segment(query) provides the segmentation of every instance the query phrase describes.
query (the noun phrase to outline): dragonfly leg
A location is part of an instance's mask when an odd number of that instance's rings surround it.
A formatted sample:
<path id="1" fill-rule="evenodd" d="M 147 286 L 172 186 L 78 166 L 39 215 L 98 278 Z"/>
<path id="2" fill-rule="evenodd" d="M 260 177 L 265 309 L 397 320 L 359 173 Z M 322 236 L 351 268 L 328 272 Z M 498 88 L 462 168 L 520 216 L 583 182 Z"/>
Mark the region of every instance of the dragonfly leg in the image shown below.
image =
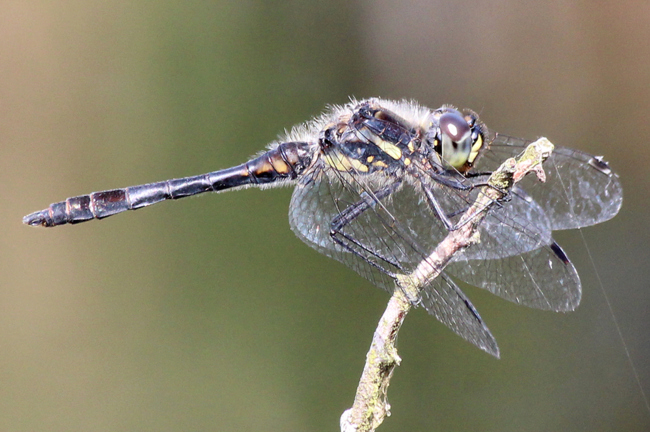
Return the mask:
<path id="1" fill-rule="evenodd" d="M 454 224 L 451 219 L 461 214 L 463 214 L 469 209 L 470 205 L 462 208 L 451 213 L 446 213 L 435 196 L 430 186 L 423 184 L 422 189 L 428 205 L 432 211 L 440 220 L 445 226 L 448 231 L 453 231 L 457 230 L 470 222 L 474 218 L 470 218 Z M 463 187 L 458 189 L 463 191 L 485 186 L 491 187 L 501 192 L 498 188 L 485 182 L 477 182 L 470 185 L 463 185 Z M 496 205 L 501 206 L 500 202 L 510 200 L 509 193 L 504 191 L 504 197 L 495 203 Z M 452 187 L 451 183 L 443 183 L 446 185 Z"/>
<path id="2" fill-rule="evenodd" d="M 386 269 L 369 257 L 371 256 L 390 265 L 403 272 L 402 266 L 397 261 L 369 248 L 356 239 L 349 235 L 343 231 L 345 227 L 366 211 L 373 208 L 381 200 L 387 197 L 396 191 L 402 182 L 396 182 L 374 193 L 362 193 L 362 200 L 348 207 L 341 212 L 332 220 L 330 228 L 330 237 L 334 242 L 384 273 L 392 277 L 396 277 L 396 274 Z"/>
<path id="3" fill-rule="evenodd" d="M 452 231 L 457 229 L 451 221 L 448 215 L 444 211 L 440 205 L 437 199 L 431 190 L 428 186 L 423 185 L 422 189 L 426 198 L 427 203 L 433 212 L 440 220 L 445 226 L 448 231 Z"/>

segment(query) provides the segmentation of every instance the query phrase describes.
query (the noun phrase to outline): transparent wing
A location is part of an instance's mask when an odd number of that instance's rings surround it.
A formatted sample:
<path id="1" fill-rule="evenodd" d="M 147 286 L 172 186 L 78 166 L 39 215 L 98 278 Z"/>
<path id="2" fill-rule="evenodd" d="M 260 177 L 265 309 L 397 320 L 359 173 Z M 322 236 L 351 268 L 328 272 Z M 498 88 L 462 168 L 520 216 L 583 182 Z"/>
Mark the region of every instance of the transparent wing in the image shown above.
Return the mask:
<path id="1" fill-rule="evenodd" d="M 333 169 L 321 162 L 301 178 L 293 194 L 290 210 L 290 223 L 297 236 L 316 250 L 345 264 L 376 285 L 389 292 L 395 290 L 395 274 L 409 274 L 449 233 L 438 213 L 432 210 L 428 191 L 452 223 L 456 223 L 478 196 L 480 188 L 453 187 L 454 181 L 440 181 L 440 175 L 427 175 L 421 166 L 412 175 L 404 171 L 397 173 L 378 172 L 373 174 L 343 173 Z M 541 309 L 567 311 L 576 307 L 581 297 L 580 279 L 569 259 L 551 237 L 552 224 L 544 206 L 521 188 L 509 200 L 495 204 L 479 227 L 480 241 L 454 258 L 447 270 L 451 275 L 516 303 Z M 471 302 L 446 274 L 443 274 L 423 289 L 421 303 L 427 311 L 462 337 L 494 355 L 499 355 L 496 343 Z M 462 177 L 457 184 L 462 185 L 476 180 Z"/>
<path id="2" fill-rule="evenodd" d="M 415 194 L 414 188 L 409 185 L 382 183 L 384 189 L 393 187 L 394 191 L 383 199 L 379 199 L 380 193 L 357 183 L 356 179 L 325 167 L 315 169 L 301 179 L 294 191 L 291 202 L 289 218 L 292 229 L 300 239 L 316 250 L 343 263 L 376 285 L 392 293 L 396 286 L 395 281 L 391 274 L 409 272 L 426 257 L 423 247 L 416 239 L 421 233 L 409 228 L 409 222 L 414 216 L 401 207 L 409 202 L 416 203 L 415 207 L 421 211 L 426 207 Z M 422 290 L 421 304 L 428 312 L 460 336 L 495 356 L 499 355 L 496 341 L 470 301 L 450 278 L 443 273 Z M 368 203 L 364 210 L 340 229 L 342 237 L 355 241 L 346 243 L 346 247 L 334 241 L 330 232 L 334 221 L 348 213 L 361 203 Z M 444 227 L 440 221 L 435 219 L 429 212 L 425 219 L 430 223 L 438 226 L 436 240 L 427 239 L 426 245 L 435 247 Z M 404 215 L 408 220 L 397 221 L 395 214 Z"/>
<path id="3" fill-rule="evenodd" d="M 581 296 L 581 286 L 579 277 L 574 267 L 560 247 L 552 240 L 550 222 L 541 206 L 520 189 L 517 194 L 511 194 L 511 200 L 495 204 L 478 228 L 480 241 L 455 257 L 445 271 L 468 283 L 485 289 L 507 300 L 534 308 L 558 311 L 572 310 L 579 304 Z M 440 199 L 447 207 L 451 199 L 458 200 L 458 194 L 452 194 L 445 188 L 439 188 Z M 420 213 L 410 224 L 422 228 L 427 224 L 426 215 Z M 480 189 L 473 189 L 469 195 L 468 202 L 475 202 Z M 418 236 L 419 239 L 427 239 L 427 234 Z"/>
<path id="4" fill-rule="evenodd" d="M 557 243 L 553 242 L 548 246 L 514 256 L 498 259 L 479 260 L 475 259 L 465 260 L 463 255 L 456 257 L 455 262 L 449 264 L 446 268 L 447 272 L 472 285 L 486 289 L 496 295 L 515 303 L 539 309 L 567 312 L 576 308 L 581 300 L 581 285 L 579 277 L 573 265 Z"/>
<path id="5" fill-rule="evenodd" d="M 532 177 L 523 179 L 513 190 L 513 195 L 528 196 L 541 206 L 549 221 L 552 230 L 571 229 L 597 224 L 610 219 L 618 213 L 622 203 L 622 187 L 618 176 L 602 159 L 577 150 L 556 146 L 552 154 L 544 164 L 547 180 L 542 185 Z M 486 152 L 476 163 L 476 171 L 492 171 L 498 167 L 501 162 L 522 152 L 531 141 L 501 135 L 497 135 Z M 513 198 L 514 201 L 521 198 Z"/>
<path id="6" fill-rule="evenodd" d="M 552 244 L 551 227 L 550 220 L 542 207 L 534 200 L 524 194 L 511 194 L 510 200 L 496 203 L 482 222 L 478 228 L 481 241 L 464 252 L 464 260 L 477 259 L 492 259 L 503 258 L 528 252 Z M 473 202 L 477 199 L 481 189 L 477 188 L 464 192 L 440 185 L 432 184 L 430 189 L 444 210 L 448 215 L 455 214 L 451 221 L 456 223 Z M 408 212 L 412 216 L 408 217 L 409 225 L 420 232 L 419 238 L 429 239 L 439 242 L 448 233 L 438 224 L 434 225 L 430 223 L 432 216 L 431 210 L 426 206 L 419 206 L 415 208 L 407 204 Z"/>
<path id="7" fill-rule="evenodd" d="M 499 350 L 495 339 L 483 321 L 475 307 L 459 288 L 446 274 L 442 273 L 421 292 L 421 303 L 430 315 L 434 316 L 441 322 L 465 339 L 494 356 L 499 358 Z"/>

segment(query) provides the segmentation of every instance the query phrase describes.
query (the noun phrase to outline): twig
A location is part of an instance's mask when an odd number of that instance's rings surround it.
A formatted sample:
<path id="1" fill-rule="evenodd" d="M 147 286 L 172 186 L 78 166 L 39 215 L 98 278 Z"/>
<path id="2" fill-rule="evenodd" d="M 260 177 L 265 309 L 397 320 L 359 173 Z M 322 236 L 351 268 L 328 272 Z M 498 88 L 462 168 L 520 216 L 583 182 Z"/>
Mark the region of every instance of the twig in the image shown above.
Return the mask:
<path id="1" fill-rule="evenodd" d="M 413 272 L 397 277 L 399 289 L 395 289 L 386 309 L 377 326 L 360 381 L 352 408 L 345 411 L 341 417 L 340 423 L 342 432 L 359 432 L 374 431 L 390 413 L 390 406 L 387 401 L 387 390 L 393 371 L 400 361 L 395 344 L 400 327 L 412 304 L 408 298 L 417 299 L 421 290 L 438 275 L 457 253 L 479 241 L 477 229 L 491 207 L 509 191 L 515 183 L 522 179 L 529 172 L 533 171 L 542 182 L 546 179 L 541 165 L 553 150 L 553 145 L 545 138 L 541 138 L 528 146 L 518 160 L 508 159 L 488 178 L 488 185 L 482 188 L 476 200 L 461 218 L 459 229 L 450 232 L 447 236 L 426 259 L 422 260 Z"/>

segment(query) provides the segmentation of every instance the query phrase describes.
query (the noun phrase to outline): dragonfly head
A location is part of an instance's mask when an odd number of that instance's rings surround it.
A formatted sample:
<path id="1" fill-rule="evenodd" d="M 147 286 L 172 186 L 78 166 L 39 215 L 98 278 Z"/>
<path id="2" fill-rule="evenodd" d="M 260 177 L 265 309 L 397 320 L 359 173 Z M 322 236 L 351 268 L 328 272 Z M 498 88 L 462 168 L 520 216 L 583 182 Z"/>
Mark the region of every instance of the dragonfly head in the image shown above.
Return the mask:
<path id="1" fill-rule="evenodd" d="M 462 173 L 467 172 L 472 166 L 484 145 L 485 129 L 483 123 L 479 121 L 477 114 L 470 110 L 459 111 L 451 106 L 444 106 L 431 113 L 427 138 L 446 165 Z"/>

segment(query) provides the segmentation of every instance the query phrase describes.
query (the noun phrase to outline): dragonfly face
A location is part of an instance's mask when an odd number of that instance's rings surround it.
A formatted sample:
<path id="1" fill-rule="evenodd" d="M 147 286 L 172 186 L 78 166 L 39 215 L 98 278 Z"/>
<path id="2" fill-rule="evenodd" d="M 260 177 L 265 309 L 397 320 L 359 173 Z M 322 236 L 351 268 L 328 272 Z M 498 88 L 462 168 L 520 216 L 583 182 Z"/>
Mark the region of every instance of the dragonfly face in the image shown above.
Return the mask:
<path id="1" fill-rule="evenodd" d="M 441 156 L 441 161 L 447 167 L 465 173 L 471 168 L 484 145 L 485 141 L 486 128 L 478 119 L 477 115 L 472 110 L 466 110 L 462 113 L 451 107 L 447 106 L 432 112 L 430 124 L 427 134 L 427 139 Z"/>
<path id="2" fill-rule="evenodd" d="M 411 102 L 368 99 L 337 107 L 290 132 L 265 153 L 238 166 L 206 174 L 72 197 L 24 217 L 24 224 L 53 226 L 102 218 L 159 202 L 207 192 L 254 186 L 267 187 L 290 184 L 295 186 L 289 210 L 290 226 L 297 236 L 312 248 L 343 263 L 378 286 L 392 293 L 396 278 L 413 270 L 458 223 L 463 213 L 474 202 L 485 179 L 501 162 L 521 152 L 528 141 L 490 134 L 474 112 L 445 106 L 434 111 Z M 479 226 L 480 242 L 459 254 L 440 276 L 423 288 L 419 304 L 459 335 L 497 357 L 498 346 L 473 305 L 455 283 L 452 276 L 488 290 L 508 300 L 531 307 L 559 311 L 573 310 L 581 299 L 580 279 L 567 256 L 552 238 L 552 230 L 576 228 L 602 222 L 616 215 L 622 203 L 622 190 L 618 177 L 601 158 L 558 146 L 544 165 L 548 180 L 544 185 L 527 178 L 514 188 L 508 199 L 493 208 Z"/>

